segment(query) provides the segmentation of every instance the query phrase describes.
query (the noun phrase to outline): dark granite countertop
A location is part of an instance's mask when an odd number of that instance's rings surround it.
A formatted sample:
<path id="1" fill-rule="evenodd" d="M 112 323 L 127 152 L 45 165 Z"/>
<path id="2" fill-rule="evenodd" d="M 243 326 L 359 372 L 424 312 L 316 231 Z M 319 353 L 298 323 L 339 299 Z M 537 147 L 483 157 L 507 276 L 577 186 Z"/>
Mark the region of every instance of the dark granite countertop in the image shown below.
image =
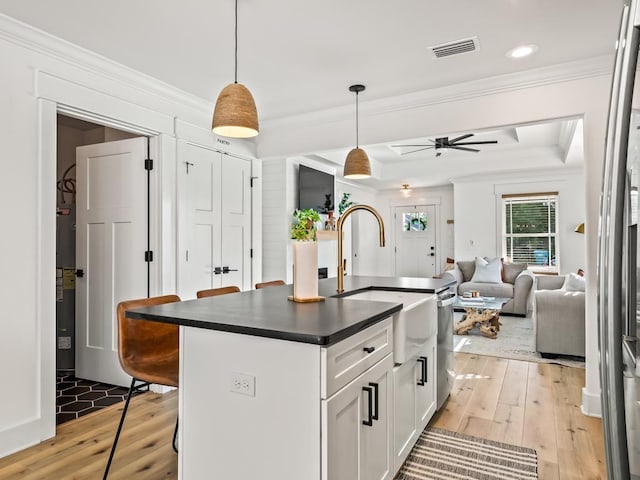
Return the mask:
<path id="1" fill-rule="evenodd" d="M 201 328 L 217 330 L 327 346 L 350 336 L 380 321 L 401 310 L 403 304 L 373 301 L 350 301 L 345 299 L 349 294 L 370 289 L 427 293 L 438 293 L 447 289 L 451 282 L 444 280 L 416 278 L 346 276 L 344 280 L 345 292 L 336 298 L 337 278 L 319 280 L 319 294 L 328 298 L 321 302 L 311 303 L 299 303 L 288 301 L 287 297 L 292 294 L 292 285 L 283 286 L 161 305 L 127 311 L 128 317 Z"/>

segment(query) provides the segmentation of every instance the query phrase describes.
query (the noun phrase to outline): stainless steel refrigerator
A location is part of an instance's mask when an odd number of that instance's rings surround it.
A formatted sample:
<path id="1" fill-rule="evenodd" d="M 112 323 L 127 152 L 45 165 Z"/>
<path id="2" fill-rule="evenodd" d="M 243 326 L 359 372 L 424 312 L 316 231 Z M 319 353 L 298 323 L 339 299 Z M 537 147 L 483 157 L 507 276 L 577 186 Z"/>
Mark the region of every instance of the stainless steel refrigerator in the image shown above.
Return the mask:
<path id="1" fill-rule="evenodd" d="M 605 160 L 599 224 L 598 293 L 598 313 L 602 409 L 608 478 L 613 480 L 640 479 L 640 304 L 640 281 L 638 231 L 638 190 L 640 186 L 640 76 L 636 76 L 638 65 L 638 50 L 640 46 L 640 21 L 639 0 L 633 0 L 624 7 L 616 53 L 605 148 Z"/>

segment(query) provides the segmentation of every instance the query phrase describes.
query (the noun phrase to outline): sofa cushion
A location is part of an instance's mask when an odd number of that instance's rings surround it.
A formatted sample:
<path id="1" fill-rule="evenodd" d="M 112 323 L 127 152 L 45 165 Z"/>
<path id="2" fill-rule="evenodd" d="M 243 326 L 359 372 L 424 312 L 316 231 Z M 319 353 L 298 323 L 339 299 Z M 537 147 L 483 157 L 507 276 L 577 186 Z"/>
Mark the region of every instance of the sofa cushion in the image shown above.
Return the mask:
<path id="1" fill-rule="evenodd" d="M 513 298 L 514 292 L 514 287 L 512 284 L 504 283 L 486 283 L 464 282 L 459 285 L 458 293 L 461 295 L 465 292 L 472 290 L 477 290 L 481 296 L 488 296 L 508 298 Z"/>
<path id="2" fill-rule="evenodd" d="M 525 263 L 504 263 L 503 268 L 504 272 L 503 281 L 507 283 L 514 284 L 516 279 L 521 272 L 527 269 L 528 265 Z"/>
<path id="3" fill-rule="evenodd" d="M 471 281 L 478 283 L 502 283 L 501 274 L 502 263 L 500 258 L 495 258 L 490 260 L 486 260 L 476 256 L 475 263 L 475 270 Z"/>
<path id="4" fill-rule="evenodd" d="M 461 272 L 463 277 L 463 281 L 467 282 L 470 281 L 473 276 L 475 269 L 475 260 L 473 261 L 458 261 L 457 264 Z"/>
<path id="5" fill-rule="evenodd" d="M 572 273 L 567 274 L 564 282 L 561 289 L 566 291 L 573 292 L 585 292 L 585 278 L 572 272 Z"/>

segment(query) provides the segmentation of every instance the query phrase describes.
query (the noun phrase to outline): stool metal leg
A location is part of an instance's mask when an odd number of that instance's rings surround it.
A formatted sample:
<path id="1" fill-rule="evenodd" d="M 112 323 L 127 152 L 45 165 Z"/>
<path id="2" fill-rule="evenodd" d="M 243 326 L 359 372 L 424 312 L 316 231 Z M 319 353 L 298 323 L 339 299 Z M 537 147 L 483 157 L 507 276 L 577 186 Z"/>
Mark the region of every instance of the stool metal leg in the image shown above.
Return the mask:
<path id="1" fill-rule="evenodd" d="M 176 424 L 173 437 L 172 444 L 173 449 L 176 454 L 178 453 L 177 438 L 179 422 L 179 418 L 176 418 Z"/>
<path id="2" fill-rule="evenodd" d="M 102 480 L 107 480 L 109 471 L 119 438 L 128 408 L 132 394 L 135 389 L 135 385 L 136 379 L 132 378 L 131 386 L 128 392 L 125 404 L 112 447 Z"/>

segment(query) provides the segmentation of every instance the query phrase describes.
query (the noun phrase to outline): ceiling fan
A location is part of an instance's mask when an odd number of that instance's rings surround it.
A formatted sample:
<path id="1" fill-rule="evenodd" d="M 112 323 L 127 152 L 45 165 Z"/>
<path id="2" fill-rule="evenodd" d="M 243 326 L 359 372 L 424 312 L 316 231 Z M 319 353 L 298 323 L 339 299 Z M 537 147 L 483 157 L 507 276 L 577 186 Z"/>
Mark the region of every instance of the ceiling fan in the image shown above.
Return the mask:
<path id="1" fill-rule="evenodd" d="M 403 155 L 414 153 L 429 149 L 436 149 L 436 157 L 440 156 L 443 152 L 437 150 L 454 149 L 478 153 L 480 150 L 473 148 L 465 147 L 468 145 L 493 144 L 498 143 L 497 140 L 483 141 L 472 141 L 464 142 L 462 141 L 475 135 L 471 133 L 454 138 L 450 140 L 449 137 L 438 137 L 433 140 L 429 139 L 430 144 L 398 145 L 392 145 L 392 147 L 421 147 L 419 149 L 401 153 Z"/>

